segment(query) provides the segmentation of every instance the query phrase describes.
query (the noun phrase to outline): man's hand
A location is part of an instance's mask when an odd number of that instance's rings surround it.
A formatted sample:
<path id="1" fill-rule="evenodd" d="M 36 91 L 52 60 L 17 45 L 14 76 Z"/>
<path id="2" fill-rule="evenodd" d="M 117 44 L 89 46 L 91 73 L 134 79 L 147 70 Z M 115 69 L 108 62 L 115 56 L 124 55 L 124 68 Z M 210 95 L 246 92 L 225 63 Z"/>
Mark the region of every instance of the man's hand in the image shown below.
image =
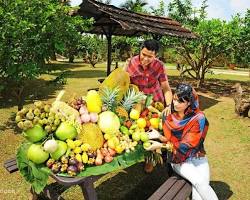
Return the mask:
<path id="1" fill-rule="evenodd" d="M 149 147 L 145 148 L 147 151 L 152 151 L 157 149 L 161 149 L 163 145 L 162 143 L 155 141 L 151 140 L 147 141 L 150 142 L 151 145 Z"/>
<path id="2" fill-rule="evenodd" d="M 167 106 L 162 112 L 162 115 L 169 116 L 167 115 L 171 114 L 171 105 Z"/>

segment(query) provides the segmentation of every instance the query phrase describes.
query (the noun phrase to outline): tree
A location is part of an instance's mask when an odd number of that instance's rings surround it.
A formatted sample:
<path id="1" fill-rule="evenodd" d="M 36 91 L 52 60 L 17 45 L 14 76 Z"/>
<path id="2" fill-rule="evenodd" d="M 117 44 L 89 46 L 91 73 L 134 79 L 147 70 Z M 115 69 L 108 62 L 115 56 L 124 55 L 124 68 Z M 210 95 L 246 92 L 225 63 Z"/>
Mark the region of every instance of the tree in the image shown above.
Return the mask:
<path id="1" fill-rule="evenodd" d="M 114 37 L 112 41 L 112 46 L 115 52 L 115 57 L 117 60 L 121 60 L 125 61 L 127 59 L 131 57 L 136 53 L 139 51 L 138 46 L 138 39 L 135 37 L 116 36 L 115 36 Z"/>
<path id="2" fill-rule="evenodd" d="M 12 92 L 18 104 L 18 110 L 22 107 L 24 100 L 24 92 L 26 85 L 26 80 L 36 79 L 44 70 L 45 59 L 49 60 L 51 56 L 57 51 L 62 52 L 69 43 L 68 40 L 75 40 L 80 30 L 91 25 L 91 21 L 81 19 L 81 17 L 72 17 L 68 14 L 72 11 L 72 8 L 59 1 L 57 0 L 31 0 L 18 0 L 14 1 L 10 0 L 0 1 L 0 80 L 2 88 L 2 93 L 5 91 Z"/>
<path id="3" fill-rule="evenodd" d="M 244 17 L 238 19 L 240 22 L 240 28 L 239 39 L 236 44 L 235 47 L 235 58 L 237 63 L 246 66 L 250 67 L 250 9 L 248 9 Z"/>
<path id="4" fill-rule="evenodd" d="M 151 7 L 153 6 L 150 7 L 151 11 L 151 13 L 157 16 L 165 16 L 165 4 L 163 0 L 160 0 L 159 5 L 157 8 Z"/>
<path id="5" fill-rule="evenodd" d="M 168 5 L 168 13 L 169 17 L 174 19 L 183 24 L 187 25 L 191 25 L 191 23 L 194 23 L 194 19 L 192 15 L 193 14 L 192 1 L 193 0 L 172 0 Z"/>
<path id="6" fill-rule="evenodd" d="M 221 55 L 226 54 L 230 51 L 231 47 L 229 44 L 230 42 L 230 31 L 228 28 L 228 24 L 217 19 L 213 19 L 211 20 L 206 20 L 200 21 L 197 27 L 192 30 L 199 34 L 199 36 L 196 40 L 188 41 L 190 40 L 179 41 L 176 43 L 180 46 L 176 46 L 176 50 L 179 55 L 183 57 L 188 64 L 183 72 L 189 74 L 193 78 L 197 80 L 197 87 L 203 84 L 205 79 L 205 75 L 209 70 L 212 66 L 213 62 Z"/>
<path id="7" fill-rule="evenodd" d="M 145 12 L 144 7 L 148 4 L 146 0 L 127 0 L 126 2 L 120 5 L 120 7 L 130 11 L 141 13 Z"/>
<path id="8" fill-rule="evenodd" d="M 235 43 L 234 41 L 237 39 L 238 32 L 238 28 L 237 23 L 227 23 L 218 19 L 214 19 L 210 20 L 204 19 L 206 15 L 205 10 L 207 6 L 206 4 L 206 0 L 203 3 L 201 9 L 197 10 L 199 11 L 198 16 L 196 12 L 195 13 L 190 0 L 173 0 L 169 7 L 169 15 L 173 18 L 179 21 L 191 29 L 195 33 L 198 35 L 197 39 L 191 40 L 186 40 L 175 38 L 164 38 L 164 42 L 168 45 L 174 47 L 177 54 L 181 57 L 186 61 L 187 65 L 184 66 L 182 73 L 185 74 L 185 73 L 197 80 L 197 85 L 198 87 L 203 84 L 205 79 L 205 75 L 209 70 L 212 66 L 214 61 L 221 55 L 225 54 L 226 55 L 231 52 Z"/>
<path id="9" fill-rule="evenodd" d="M 80 44 L 79 45 L 79 51 L 83 52 L 83 57 L 86 62 L 91 64 L 92 67 L 96 67 L 95 66 L 98 62 L 102 61 L 102 59 L 106 57 L 106 42 L 98 36 L 96 35 L 84 35 L 81 40 Z"/>

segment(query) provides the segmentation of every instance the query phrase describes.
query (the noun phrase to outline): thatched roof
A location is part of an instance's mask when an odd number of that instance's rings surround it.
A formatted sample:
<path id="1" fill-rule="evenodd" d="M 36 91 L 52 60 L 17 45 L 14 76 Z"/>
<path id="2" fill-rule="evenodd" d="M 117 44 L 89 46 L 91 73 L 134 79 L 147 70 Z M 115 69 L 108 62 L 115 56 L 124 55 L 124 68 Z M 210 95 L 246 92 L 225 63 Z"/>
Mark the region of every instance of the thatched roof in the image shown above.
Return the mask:
<path id="1" fill-rule="evenodd" d="M 111 5 L 108 5 L 91 0 L 83 0 L 77 13 L 78 14 L 85 18 L 93 17 L 95 19 L 94 28 L 89 32 L 96 34 L 105 34 L 108 32 L 112 35 L 130 36 L 141 35 L 146 33 L 150 33 L 156 35 L 167 35 L 180 37 L 187 38 L 196 38 L 197 36 L 189 30 L 181 26 L 179 22 L 167 17 L 162 17 L 131 12 L 124 9 L 121 9 Z"/>

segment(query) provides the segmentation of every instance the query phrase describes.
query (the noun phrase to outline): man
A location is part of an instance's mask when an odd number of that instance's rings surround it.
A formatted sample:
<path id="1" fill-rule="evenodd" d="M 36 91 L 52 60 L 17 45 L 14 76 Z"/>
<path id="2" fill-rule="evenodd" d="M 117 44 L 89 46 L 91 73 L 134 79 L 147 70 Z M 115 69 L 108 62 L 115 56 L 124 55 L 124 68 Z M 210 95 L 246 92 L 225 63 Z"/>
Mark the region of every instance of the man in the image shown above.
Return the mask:
<path id="1" fill-rule="evenodd" d="M 140 54 L 131 58 L 127 67 L 126 66 L 126 70 L 130 75 L 130 79 L 131 83 L 137 85 L 140 91 L 144 92 L 146 94 L 152 94 L 154 101 L 159 101 L 164 103 L 166 107 L 163 112 L 167 115 L 170 114 L 171 110 L 172 94 L 171 89 L 169 85 L 167 76 L 166 71 L 164 65 L 161 61 L 156 58 L 157 53 L 159 49 L 159 43 L 155 40 L 145 40 L 141 48 Z"/>

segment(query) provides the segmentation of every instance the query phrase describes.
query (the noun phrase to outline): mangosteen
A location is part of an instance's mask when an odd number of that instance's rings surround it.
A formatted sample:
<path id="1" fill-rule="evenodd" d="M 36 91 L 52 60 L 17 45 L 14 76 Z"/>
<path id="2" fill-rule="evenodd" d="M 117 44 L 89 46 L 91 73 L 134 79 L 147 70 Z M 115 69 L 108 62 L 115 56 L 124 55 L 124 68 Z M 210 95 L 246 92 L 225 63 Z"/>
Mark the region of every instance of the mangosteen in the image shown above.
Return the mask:
<path id="1" fill-rule="evenodd" d="M 59 165 L 57 164 L 59 163 L 55 163 L 53 164 L 51 169 L 54 174 L 55 172 L 55 174 L 59 172 L 61 166 Z"/>
<path id="2" fill-rule="evenodd" d="M 74 176 L 75 176 L 78 170 L 78 168 L 74 165 L 70 165 L 69 167 L 68 165 L 67 171 L 69 175 Z"/>
<path id="3" fill-rule="evenodd" d="M 49 159 L 46 163 L 46 164 L 48 168 L 52 168 L 52 166 L 55 162 L 55 160 L 53 159 Z"/>
<path id="4" fill-rule="evenodd" d="M 80 172 L 84 170 L 84 166 L 83 163 L 79 162 L 77 165 L 78 172 Z"/>
<path id="5" fill-rule="evenodd" d="M 74 158 L 70 158 L 69 161 L 69 165 L 75 165 L 79 162 Z"/>

